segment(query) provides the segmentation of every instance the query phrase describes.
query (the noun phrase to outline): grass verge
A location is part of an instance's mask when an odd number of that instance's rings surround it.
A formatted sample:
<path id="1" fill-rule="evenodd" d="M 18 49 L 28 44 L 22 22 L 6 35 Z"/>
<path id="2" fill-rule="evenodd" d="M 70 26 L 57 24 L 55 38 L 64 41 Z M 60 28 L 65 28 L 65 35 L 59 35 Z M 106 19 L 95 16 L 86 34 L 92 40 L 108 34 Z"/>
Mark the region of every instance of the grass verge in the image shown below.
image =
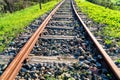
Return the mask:
<path id="1" fill-rule="evenodd" d="M 0 52 L 4 50 L 10 41 L 21 32 L 22 32 L 25 26 L 26 26 L 35 19 L 42 15 L 53 8 L 58 2 L 57 1 L 59 0 L 53 0 L 47 3 L 43 4 L 42 3 L 42 8 L 40 11 L 39 6 L 40 5 L 37 5 L 21 10 L 11 14 L 5 15 L 4 17 L 0 17 Z"/>
<path id="2" fill-rule="evenodd" d="M 96 22 L 98 23 L 105 24 L 108 26 L 104 27 L 102 32 L 104 32 L 101 34 L 104 34 L 105 40 L 106 43 L 111 44 L 112 41 L 111 40 L 115 39 L 119 39 L 120 37 L 120 11 L 114 10 L 109 9 L 95 4 L 88 2 L 84 0 L 74 0 L 78 3 L 77 4 L 81 9 L 84 13 L 85 13 L 92 19 Z M 120 41 L 117 42 L 120 43 Z"/>

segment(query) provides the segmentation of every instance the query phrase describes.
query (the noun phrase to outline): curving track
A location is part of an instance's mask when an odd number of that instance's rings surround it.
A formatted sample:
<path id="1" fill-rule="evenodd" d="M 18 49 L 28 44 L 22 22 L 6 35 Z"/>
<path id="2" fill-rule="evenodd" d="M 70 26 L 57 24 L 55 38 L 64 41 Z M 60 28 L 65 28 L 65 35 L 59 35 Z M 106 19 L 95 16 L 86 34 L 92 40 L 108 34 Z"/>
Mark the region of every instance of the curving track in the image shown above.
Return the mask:
<path id="1" fill-rule="evenodd" d="M 100 79 L 115 80 L 120 79 L 120 71 L 103 49 L 95 38 L 91 33 L 87 27 L 83 22 L 79 16 L 76 10 L 73 2 L 69 0 L 63 0 L 60 4 L 56 6 L 56 7 L 48 16 L 43 22 L 32 36 L 27 42 L 21 50 L 7 68 L 2 75 L 1 74 L 0 80 L 12 80 L 16 78 L 17 79 L 33 79 L 46 80 L 48 76 L 57 79 L 62 78 L 60 79 L 66 80 L 71 78 L 76 80 L 83 79 L 83 80 L 90 79 Z M 39 26 L 36 24 L 34 24 L 34 26 Z M 30 51 L 32 53 L 29 55 Z"/>

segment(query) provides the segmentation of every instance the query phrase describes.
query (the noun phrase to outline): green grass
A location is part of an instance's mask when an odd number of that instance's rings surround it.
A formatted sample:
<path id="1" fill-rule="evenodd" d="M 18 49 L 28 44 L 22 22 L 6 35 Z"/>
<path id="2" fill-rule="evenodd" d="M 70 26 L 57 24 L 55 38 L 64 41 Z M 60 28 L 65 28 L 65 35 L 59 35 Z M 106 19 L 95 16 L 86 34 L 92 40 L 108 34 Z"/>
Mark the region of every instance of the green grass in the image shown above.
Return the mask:
<path id="1" fill-rule="evenodd" d="M 120 59 L 119 58 L 116 62 L 120 63 Z"/>
<path id="2" fill-rule="evenodd" d="M 4 50 L 10 41 L 21 32 L 23 31 L 24 27 L 30 24 L 30 22 L 31 22 L 35 19 L 42 15 L 53 8 L 58 2 L 57 1 L 59 0 L 54 0 L 47 3 L 43 4 L 42 5 L 42 10 L 39 9 L 39 5 L 37 5 L 24 9 L 20 11 L 15 12 L 15 13 L 4 15 L 4 17 L 0 17 L 0 52 Z"/>
<path id="3" fill-rule="evenodd" d="M 110 40 L 117 38 L 119 38 L 120 36 L 120 11 L 114 10 L 109 9 L 95 4 L 85 1 L 81 0 L 74 0 L 76 1 L 78 6 L 82 9 L 83 12 L 87 14 L 90 18 L 94 20 L 95 22 L 103 24 L 106 24 L 107 26 L 103 28 L 102 35 L 106 36 L 105 37 L 106 42 L 105 40 L 105 42 L 109 44 L 113 41 Z"/>

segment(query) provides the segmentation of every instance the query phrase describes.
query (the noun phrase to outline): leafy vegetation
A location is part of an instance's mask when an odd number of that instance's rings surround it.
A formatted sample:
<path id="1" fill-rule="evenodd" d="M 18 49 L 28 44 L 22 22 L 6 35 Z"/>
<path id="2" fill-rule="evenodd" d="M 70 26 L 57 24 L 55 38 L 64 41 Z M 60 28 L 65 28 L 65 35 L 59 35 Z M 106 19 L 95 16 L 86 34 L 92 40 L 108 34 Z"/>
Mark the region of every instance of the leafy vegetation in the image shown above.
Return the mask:
<path id="1" fill-rule="evenodd" d="M 111 3 L 111 0 L 86 0 L 100 5 L 110 8 L 113 8 L 114 5 L 112 1 Z"/>
<path id="2" fill-rule="evenodd" d="M 119 10 L 120 10 L 120 0 L 112 0 L 114 4 L 115 4 L 114 9 Z"/>
<path id="3" fill-rule="evenodd" d="M 39 8 L 39 4 L 28 8 L 24 9 L 20 11 L 15 12 L 15 13 L 4 15 L 4 17 L 0 17 L 0 51 L 2 51 L 12 39 L 16 36 L 21 32 L 22 32 L 24 27 L 26 26 L 36 18 L 37 18 L 48 11 L 52 9 L 57 3 L 57 2 L 58 1 L 54 0 L 47 3 L 43 4 L 42 5 L 43 8 L 40 10 Z"/>
<path id="4" fill-rule="evenodd" d="M 0 13 L 6 13 L 10 12 L 11 13 L 25 8 L 33 5 L 37 3 L 36 2 L 29 0 L 0 0 Z"/>
<path id="5" fill-rule="evenodd" d="M 98 5 L 91 3 L 87 1 L 80 0 L 76 0 L 77 4 L 82 10 L 84 13 L 85 13 L 96 22 L 103 24 L 106 24 L 107 26 L 103 28 L 102 36 L 104 33 L 105 41 L 106 43 L 110 44 L 112 41 L 110 40 L 115 39 L 119 39 L 120 37 L 120 11 L 112 10 Z M 117 42 L 120 43 L 120 41 Z"/>
<path id="6" fill-rule="evenodd" d="M 118 10 L 120 10 L 120 0 L 86 0 L 88 1 L 96 4 L 101 5 L 107 8 Z"/>
<path id="7" fill-rule="evenodd" d="M 12 13 L 19 10 L 29 7 L 38 3 L 42 4 L 40 3 L 46 3 L 50 1 L 53 1 L 51 0 L 0 0 L 0 13 L 8 13 L 8 12 Z"/>
<path id="8" fill-rule="evenodd" d="M 118 59 L 117 62 L 120 63 L 120 59 Z"/>

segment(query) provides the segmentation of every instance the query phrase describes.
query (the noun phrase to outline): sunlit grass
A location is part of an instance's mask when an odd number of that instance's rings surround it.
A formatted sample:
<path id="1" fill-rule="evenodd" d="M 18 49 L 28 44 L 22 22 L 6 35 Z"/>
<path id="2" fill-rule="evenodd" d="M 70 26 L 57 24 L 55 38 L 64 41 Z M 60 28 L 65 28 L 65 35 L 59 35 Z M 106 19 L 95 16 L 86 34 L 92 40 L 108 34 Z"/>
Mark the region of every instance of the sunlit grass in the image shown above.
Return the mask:
<path id="1" fill-rule="evenodd" d="M 116 61 L 120 63 L 120 59 L 119 59 Z"/>
<path id="2" fill-rule="evenodd" d="M 40 11 L 39 6 L 40 5 L 37 5 L 24 9 L 20 11 L 15 12 L 15 13 L 4 15 L 4 17 L 0 17 L 0 52 L 4 49 L 11 40 L 22 31 L 24 30 L 22 29 L 35 19 L 42 15 L 53 8 L 58 2 L 60 0 L 53 0 L 47 3 L 43 4 L 42 3 L 42 8 Z"/>
<path id="3" fill-rule="evenodd" d="M 85 13 L 96 22 L 98 23 L 105 24 L 108 26 L 104 27 L 102 32 L 104 32 L 101 34 L 105 36 L 105 40 L 107 40 L 105 42 L 109 44 L 112 42 L 111 39 L 111 38 L 116 39 L 114 38 L 119 38 L 120 36 L 120 11 L 114 10 L 109 9 L 95 4 L 85 1 L 81 0 L 74 0 L 76 1 L 78 6 L 81 8 L 84 13 Z"/>

